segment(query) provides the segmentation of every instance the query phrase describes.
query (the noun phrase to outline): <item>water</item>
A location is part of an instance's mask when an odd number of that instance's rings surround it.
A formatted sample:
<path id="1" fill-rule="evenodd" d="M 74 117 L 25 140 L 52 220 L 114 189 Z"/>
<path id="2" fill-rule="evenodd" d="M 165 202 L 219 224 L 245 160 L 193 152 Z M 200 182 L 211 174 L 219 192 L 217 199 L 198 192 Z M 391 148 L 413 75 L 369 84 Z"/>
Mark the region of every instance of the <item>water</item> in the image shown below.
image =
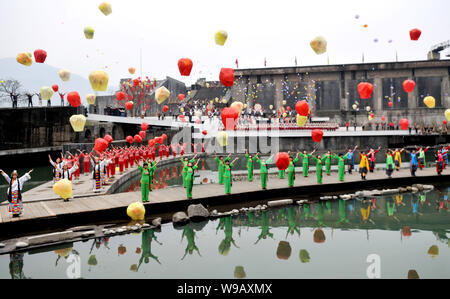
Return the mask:
<path id="1" fill-rule="evenodd" d="M 23 192 L 25 192 L 49 181 L 52 179 L 52 168 L 45 166 L 39 166 L 35 168 L 31 175 L 31 179 L 24 184 L 23 188 Z M 0 202 L 3 202 L 7 200 L 7 192 L 9 185 L 5 179 L 1 175 L 0 182 Z M 34 167 L 32 167 L 25 169 L 17 169 L 19 176 L 23 176 L 27 172 Z M 14 169 L 2 169 L 9 177 L 11 174 Z"/>
<path id="2" fill-rule="evenodd" d="M 202 279 L 243 277 L 243 272 L 236 266 L 242 266 L 246 278 L 367 278 L 367 269 L 372 262 L 367 262 L 368 255 L 378 254 L 381 278 L 407 278 L 409 270 L 415 270 L 421 278 L 450 278 L 450 251 L 448 237 L 449 218 L 447 197 L 450 191 L 450 187 L 444 186 L 438 191 L 434 190 L 424 194 L 408 194 L 375 198 L 364 202 L 358 200 L 325 202 L 269 210 L 261 213 L 236 216 L 198 223 L 192 223 L 180 228 L 174 228 L 172 224 L 164 224 L 159 232 L 151 230 L 143 233 L 112 237 L 108 239 L 75 243 L 65 250 L 58 251 L 62 257 L 49 247 L 46 252 L 13 256 L 16 262 L 11 265 L 11 255 L 0 256 L 0 278 L 11 278 L 11 273 L 17 277 L 36 278 L 67 278 L 67 271 L 74 268 L 74 257 L 79 256 L 81 278 L 195 278 Z M 10 272 L 10 265 L 16 266 L 14 272 Z"/>

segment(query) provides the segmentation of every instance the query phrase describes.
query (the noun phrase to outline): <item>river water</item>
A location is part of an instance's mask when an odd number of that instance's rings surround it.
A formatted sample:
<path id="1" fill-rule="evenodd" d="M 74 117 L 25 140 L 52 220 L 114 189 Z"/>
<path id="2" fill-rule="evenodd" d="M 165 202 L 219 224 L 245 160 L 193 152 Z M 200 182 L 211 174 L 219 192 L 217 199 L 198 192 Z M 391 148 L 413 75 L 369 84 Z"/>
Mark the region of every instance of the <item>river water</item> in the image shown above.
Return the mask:
<path id="1" fill-rule="evenodd" d="M 424 193 L 379 197 L 364 201 L 359 200 L 322 202 L 286 207 L 197 223 L 175 228 L 172 224 L 164 224 L 160 230 L 150 230 L 140 233 L 70 244 L 64 249 L 48 248 L 40 252 L 0 256 L 0 278 L 174 278 L 197 278 L 201 279 L 224 278 L 365 278 L 372 277 L 405 279 L 417 275 L 421 278 L 450 278 L 449 218 L 448 203 L 449 186 L 438 186 L 439 190 Z"/>

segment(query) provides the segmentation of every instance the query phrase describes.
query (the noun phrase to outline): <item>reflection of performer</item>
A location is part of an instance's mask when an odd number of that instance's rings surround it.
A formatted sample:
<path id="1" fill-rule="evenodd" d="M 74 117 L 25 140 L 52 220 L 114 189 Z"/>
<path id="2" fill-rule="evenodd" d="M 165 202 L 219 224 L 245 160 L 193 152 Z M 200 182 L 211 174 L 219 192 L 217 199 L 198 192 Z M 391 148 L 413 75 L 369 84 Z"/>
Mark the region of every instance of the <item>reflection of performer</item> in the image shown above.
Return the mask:
<path id="1" fill-rule="evenodd" d="M 345 223 L 349 223 L 349 220 L 346 215 L 346 202 L 340 198 L 338 208 L 339 219 L 337 222 L 337 224 Z"/>
<path id="2" fill-rule="evenodd" d="M 224 228 L 225 238 L 221 242 L 218 249 L 219 249 L 219 253 L 223 255 L 227 255 L 230 249 L 232 243 L 236 248 L 240 248 L 235 244 L 235 242 L 232 236 L 232 218 L 233 217 L 229 216 L 224 218 Z"/>
<path id="3" fill-rule="evenodd" d="M 295 209 L 291 207 L 292 208 L 288 208 L 287 213 L 288 229 L 286 235 L 286 239 L 289 233 L 292 235 L 295 233 L 293 232 L 297 232 L 298 236 L 300 236 L 300 230 L 297 226 L 296 219 L 296 214 Z"/>
<path id="4" fill-rule="evenodd" d="M 141 246 L 142 250 L 142 254 L 137 268 L 138 270 L 142 263 L 143 262 L 147 264 L 149 263 L 149 258 L 151 258 L 155 260 L 160 264 L 161 264 L 157 256 L 153 255 L 151 251 L 151 243 L 153 239 L 160 245 L 163 245 L 157 241 L 157 238 L 153 229 L 147 229 L 149 230 L 144 230 L 142 233 L 142 242 Z"/>
<path id="5" fill-rule="evenodd" d="M 182 259 L 180 260 L 182 260 L 185 258 L 188 253 L 192 255 L 192 254 L 194 250 L 198 252 L 198 253 L 201 258 L 201 255 L 198 248 L 195 243 L 195 233 L 192 228 L 188 227 L 190 226 L 188 224 L 184 229 L 182 236 L 182 241 L 185 235 L 188 243 L 186 248 L 185 253 Z"/>
<path id="6" fill-rule="evenodd" d="M 10 256 L 9 270 L 10 270 L 11 279 L 26 279 L 26 278 L 23 272 L 23 260 L 24 254 L 22 253 L 11 253 Z"/>
<path id="7" fill-rule="evenodd" d="M 258 243 L 260 239 L 266 239 L 267 237 L 268 236 L 272 238 L 273 240 L 273 233 L 270 233 L 269 230 L 269 221 L 268 216 L 266 211 L 262 211 L 261 218 L 261 232 L 259 236 L 258 235 L 258 240 L 254 243 L 256 244 Z"/>
<path id="8" fill-rule="evenodd" d="M 370 217 L 371 207 L 371 202 L 367 200 L 363 200 L 361 203 L 361 207 L 360 209 L 361 215 L 361 219 L 363 222 L 367 222 L 368 221 L 373 224 L 375 223 L 368 217 Z"/>
<path id="9" fill-rule="evenodd" d="M 400 222 L 398 218 L 394 215 L 396 206 L 394 199 L 391 197 L 389 197 L 386 201 L 387 211 L 388 217 L 392 217 L 394 219 L 398 222 Z"/>

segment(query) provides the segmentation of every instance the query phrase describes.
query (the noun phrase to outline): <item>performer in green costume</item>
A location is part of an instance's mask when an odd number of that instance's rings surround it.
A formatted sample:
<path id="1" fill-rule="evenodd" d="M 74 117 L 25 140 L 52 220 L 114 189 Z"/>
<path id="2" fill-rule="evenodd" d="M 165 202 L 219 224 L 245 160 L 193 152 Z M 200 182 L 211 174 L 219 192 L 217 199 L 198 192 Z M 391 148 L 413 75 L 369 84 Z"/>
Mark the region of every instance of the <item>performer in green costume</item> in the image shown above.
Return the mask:
<path id="1" fill-rule="evenodd" d="M 269 161 L 261 160 L 257 155 L 257 159 L 256 162 L 259 163 L 260 167 L 261 185 L 262 189 L 266 189 L 267 188 L 268 172 L 267 163 L 269 163 Z"/>
<path id="2" fill-rule="evenodd" d="M 333 158 L 337 160 L 338 160 L 338 173 L 339 181 L 343 182 L 344 181 L 345 173 L 345 162 L 347 158 L 347 155 L 343 156 L 342 154 L 337 155 L 336 153 Z"/>
<path id="3" fill-rule="evenodd" d="M 183 184 L 184 188 L 187 188 L 186 179 L 186 177 L 188 169 L 188 164 L 189 162 L 194 163 L 197 156 L 196 154 L 191 160 L 187 160 L 189 159 L 186 157 L 180 159 L 183 165 L 183 174 L 182 176 L 183 180 Z"/>
<path id="4" fill-rule="evenodd" d="M 192 199 L 192 193 L 194 177 L 194 173 L 197 168 L 198 170 L 198 164 L 200 160 L 199 158 L 195 165 L 190 160 L 189 162 L 187 166 L 188 166 L 187 172 L 185 180 L 186 180 L 186 191 L 187 197 L 188 199 Z"/>
<path id="5" fill-rule="evenodd" d="M 150 180 L 149 184 L 150 192 L 154 191 L 153 190 L 153 185 L 154 175 L 156 171 L 157 165 L 161 160 L 157 161 L 159 162 L 153 161 L 151 161 L 149 165 L 150 176 Z"/>
<path id="6" fill-rule="evenodd" d="M 219 180 L 219 184 L 222 185 L 224 184 L 224 178 L 223 176 L 224 172 L 225 160 L 229 159 L 229 158 L 231 154 L 224 159 L 223 156 L 216 157 L 218 156 L 216 155 L 215 154 L 215 159 L 218 164 L 218 170 Z"/>
<path id="7" fill-rule="evenodd" d="M 324 155 L 322 160 L 325 161 L 325 171 L 328 176 L 331 174 L 331 161 L 333 157 L 331 151 L 329 151 Z"/>
<path id="8" fill-rule="evenodd" d="M 301 152 L 300 155 L 302 158 L 303 175 L 304 177 L 308 177 L 309 167 L 309 160 L 316 151 L 315 149 L 314 151 L 309 154 L 305 150 L 302 154 Z"/>
<path id="9" fill-rule="evenodd" d="M 234 159 L 231 163 L 229 159 L 225 159 L 224 170 L 223 176 L 225 188 L 225 194 L 231 194 L 232 181 L 232 177 L 231 170 L 234 166 L 234 162 L 239 158 Z"/>
<path id="10" fill-rule="evenodd" d="M 150 171 L 148 167 L 148 163 L 146 162 L 145 162 L 142 168 L 138 163 L 138 169 L 140 170 L 141 174 L 141 181 L 140 179 L 141 187 L 141 198 L 144 203 L 149 201 L 149 193 L 150 175 Z"/>
<path id="11" fill-rule="evenodd" d="M 297 153 L 295 159 L 291 159 L 293 158 L 291 156 L 290 159 L 289 165 L 287 170 L 288 172 L 288 185 L 289 187 L 293 187 L 294 186 L 295 176 L 295 164 L 299 161 L 299 157 L 298 159 L 300 153 Z"/>
<path id="12" fill-rule="evenodd" d="M 248 180 L 250 182 L 254 181 L 253 180 L 254 173 L 254 160 L 255 162 L 258 158 L 257 155 L 253 157 L 253 156 L 248 154 L 248 150 L 246 150 L 245 157 L 247 161 Z"/>
<path id="13" fill-rule="evenodd" d="M 392 174 L 394 170 L 395 166 L 394 164 L 393 157 L 394 154 L 392 150 L 387 150 L 386 155 L 386 173 L 388 177 L 388 178 L 392 178 Z"/>
<path id="14" fill-rule="evenodd" d="M 317 156 L 317 157 L 312 156 L 312 158 L 316 163 L 316 170 L 317 182 L 318 184 L 322 184 L 323 178 L 323 161 L 321 158 L 321 156 Z"/>

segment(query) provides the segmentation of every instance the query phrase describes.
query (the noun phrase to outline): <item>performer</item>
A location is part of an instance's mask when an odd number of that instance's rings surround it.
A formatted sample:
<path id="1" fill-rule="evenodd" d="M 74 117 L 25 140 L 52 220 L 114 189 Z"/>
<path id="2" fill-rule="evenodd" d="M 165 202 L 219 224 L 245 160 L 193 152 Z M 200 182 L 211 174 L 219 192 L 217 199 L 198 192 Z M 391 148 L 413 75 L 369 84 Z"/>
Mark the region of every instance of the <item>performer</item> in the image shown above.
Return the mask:
<path id="1" fill-rule="evenodd" d="M 85 176 L 87 176 L 88 175 L 90 171 L 89 172 L 90 157 L 92 154 L 92 152 L 88 154 L 87 151 L 84 154 L 82 151 L 78 150 L 80 154 L 79 157 L 82 158 L 83 158 L 83 171 Z"/>
<path id="2" fill-rule="evenodd" d="M 338 155 L 336 154 L 334 155 L 334 159 L 338 160 L 338 173 L 339 181 L 343 182 L 345 177 L 345 159 L 346 161 L 348 157 L 346 154 L 345 157 L 342 153 Z"/>
<path id="3" fill-rule="evenodd" d="M 260 170 L 261 186 L 263 190 L 267 189 L 268 173 L 267 163 L 271 163 L 270 162 L 265 160 L 266 159 L 262 160 L 259 157 L 259 152 L 256 156 L 256 161 L 260 166 Z"/>
<path id="4" fill-rule="evenodd" d="M 416 176 L 415 174 L 418 168 L 418 153 L 414 150 L 411 151 L 405 150 L 406 153 L 410 155 L 410 171 L 412 176 Z"/>
<path id="5" fill-rule="evenodd" d="M 421 146 L 420 150 L 417 146 L 416 149 L 418 151 L 419 165 L 419 169 L 422 170 L 426 167 L 425 153 L 429 148 L 429 146 L 424 149 Z"/>
<path id="6" fill-rule="evenodd" d="M 323 161 L 320 156 L 314 157 L 316 156 L 312 156 L 313 161 L 317 162 L 316 163 L 316 172 L 317 182 L 318 184 L 322 184 L 323 180 Z"/>
<path id="7" fill-rule="evenodd" d="M 66 179 L 72 181 L 72 177 L 74 173 L 78 170 L 78 167 L 76 163 L 74 163 L 72 167 L 69 170 L 68 165 L 69 164 L 64 164 L 63 167 L 62 171 L 61 169 L 61 174 L 60 179 Z"/>
<path id="8" fill-rule="evenodd" d="M 74 165 L 76 164 L 77 166 L 76 171 L 74 173 L 74 179 L 79 180 L 80 172 L 80 163 L 79 161 L 80 157 L 78 153 L 75 153 L 75 156 L 68 152 L 72 159 Z"/>
<path id="9" fill-rule="evenodd" d="M 304 177 L 308 177 L 309 167 L 309 160 L 316 151 L 315 149 L 314 151 L 309 154 L 305 151 L 302 153 L 300 153 L 301 158 L 302 156 L 302 161 L 303 175 Z"/>
<path id="10" fill-rule="evenodd" d="M 181 158 L 180 159 L 183 165 L 183 184 L 184 188 L 187 188 L 186 180 L 186 176 L 188 171 L 188 164 L 189 162 L 194 163 L 197 156 L 196 154 L 190 161 L 189 161 L 187 157 Z"/>
<path id="11" fill-rule="evenodd" d="M 288 168 L 288 185 L 289 187 L 293 187 L 294 186 L 295 176 L 295 164 L 299 161 L 299 157 L 298 159 L 300 153 L 297 153 L 295 159 L 292 159 L 292 156 L 290 156 L 290 160 Z"/>
<path id="12" fill-rule="evenodd" d="M 372 174 L 374 171 L 376 163 L 376 159 L 375 155 L 380 151 L 381 147 L 380 147 L 376 150 L 370 149 L 370 151 L 368 155 L 369 165 L 369 170 Z"/>
<path id="13" fill-rule="evenodd" d="M 60 180 L 61 172 L 61 171 L 63 164 L 61 161 L 62 158 L 63 160 L 63 155 L 61 152 L 61 159 L 59 158 L 56 159 L 56 163 L 52 160 L 50 155 L 48 155 L 50 164 L 53 166 L 53 183 L 55 183 L 59 181 Z"/>
<path id="14" fill-rule="evenodd" d="M 139 171 L 140 169 L 141 177 L 141 181 L 140 179 L 141 187 L 141 199 L 143 203 L 145 203 L 149 201 L 149 194 L 150 186 L 149 188 L 150 182 L 150 170 L 148 169 L 148 165 L 147 161 L 145 161 L 142 168 L 139 164 L 137 164 Z"/>
<path id="15" fill-rule="evenodd" d="M 367 156 L 364 151 L 360 153 L 360 160 L 359 171 L 361 175 L 361 179 L 364 180 L 366 180 L 366 176 L 369 170 L 369 162 Z M 373 152 L 369 152 L 369 156 L 371 153 Z"/>
<path id="16" fill-rule="evenodd" d="M 348 170 L 349 174 L 352 174 L 352 170 L 354 169 L 354 153 L 358 147 L 359 146 L 355 146 L 355 148 L 353 150 L 349 149 L 346 155 L 347 156 L 347 160 Z"/>
<path id="17" fill-rule="evenodd" d="M 18 217 L 23 213 L 22 192 L 23 186 L 25 182 L 31 179 L 30 175 L 33 171 L 33 169 L 18 179 L 18 174 L 16 170 L 13 171 L 10 178 L 4 171 L 0 169 L 0 172 L 3 176 L 9 185 L 7 192 L 7 196 L 9 204 L 9 212 L 11 212 L 14 217 Z"/>
<path id="18" fill-rule="evenodd" d="M 394 170 L 395 165 L 394 167 L 393 157 L 394 153 L 392 150 L 388 149 L 386 152 L 386 173 L 388 177 L 388 178 L 392 178 L 392 174 Z"/>
<path id="19" fill-rule="evenodd" d="M 149 184 L 150 192 L 152 192 L 153 191 L 154 183 L 153 184 L 154 179 L 155 171 L 156 173 L 157 166 L 160 161 L 156 162 L 157 161 L 152 161 L 151 160 L 149 169 L 150 173 L 150 186 Z"/>
<path id="20" fill-rule="evenodd" d="M 246 148 L 245 157 L 247 161 L 248 180 L 250 182 L 254 181 L 253 180 L 254 172 L 253 174 L 254 168 L 254 161 L 257 161 L 258 159 L 257 154 L 254 158 L 253 156 L 248 154 L 248 150 Z"/>
<path id="21" fill-rule="evenodd" d="M 402 160 L 401 158 L 401 154 L 404 150 L 405 149 L 398 150 L 400 149 L 396 149 L 394 153 L 394 162 L 396 171 L 399 171 L 401 167 Z"/>
<path id="22" fill-rule="evenodd" d="M 222 185 L 224 184 L 224 180 L 223 176 L 224 174 L 225 160 L 226 160 L 230 158 L 231 154 L 228 155 L 224 161 L 224 159 L 223 156 L 216 157 L 218 156 L 215 154 L 215 159 L 218 164 L 218 170 L 219 184 Z"/>
<path id="23" fill-rule="evenodd" d="M 234 166 L 234 162 L 239 159 L 237 158 L 231 162 L 230 163 L 230 159 L 229 158 L 225 160 L 223 177 L 225 188 L 225 193 L 228 194 L 226 195 L 231 194 L 232 180 L 232 175 L 231 170 Z"/>
<path id="24" fill-rule="evenodd" d="M 101 190 L 102 185 L 101 184 L 101 165 L 98 158 L 93 156 L 91 156 L 91 160 L 93 164 L 93 178 L 94 182 L 93 191 L 96 192 L 100 192 Z"/>
<path id="25" fill-rule="evenodd" d="M 331 160 L 333 156 L 331 153 L 332 152 L 328 150 L 328 152 L 323 156 L 322 160 L 325 161 L 325 171 L 328 177 L 329 176 L 331 175 Z"/>
<path id="26" fill-rule="evenodd" d="M 187 199 L 192 199 L 192 192 L 194 180 L 194 173 L 197 168 L 198 170 L 198 164 L 200 160 L 199 158 L 195 164 L 194 164 L 190 161 L 187 166 L 188 166 L 188 168 L 186 176 L 186 189 Z"/>
<path id="27" fill-rule="evenodd" d="M 438 175 L 441 175 L 444 168 L 444 161 L 443 156 L 440 150 L 439 149 L 436 153 L 436 170 Z"/>

